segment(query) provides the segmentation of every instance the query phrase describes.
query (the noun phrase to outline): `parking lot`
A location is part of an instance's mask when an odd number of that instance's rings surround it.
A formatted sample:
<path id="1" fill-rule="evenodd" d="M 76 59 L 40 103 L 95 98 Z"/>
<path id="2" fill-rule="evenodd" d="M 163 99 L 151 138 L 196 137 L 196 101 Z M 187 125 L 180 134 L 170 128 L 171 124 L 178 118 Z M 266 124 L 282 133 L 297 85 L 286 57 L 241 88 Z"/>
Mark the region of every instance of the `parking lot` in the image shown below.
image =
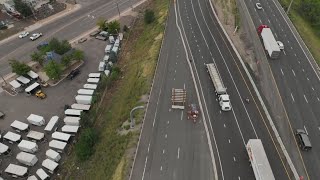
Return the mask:
<path id="1" fill-rule="evenodd" d="M 31 130 L 42 132 L 44 132 L 44 126 L 39 127 L 31 125 L 26 119 L 31 113 L 39 115 L 44 117 L 47 123 L 51 117 L 56 115 L 59 116 L 59 122 L 62 126 L 64 115 L 64 107 L 66 104 L 70 105 L 76 102 L 74 98 L 77 94 L 77 90 L 83 87 L 86 82 L 89 73 L 94 72 L 98 72 L 98 66 L 104 55 L 104 49 L 108 41 L 100 41 L 93 38 L 89 38 L 86 42 L 75 46 L 85 52 L 85 58 L 84 63 L 80 69 L 80 74 L 72 80 L 68 80 L 66 79 L 54 87 L 48 87 L 42 89 L 48 97 L 42 100 L 34 96 L 28 96 L 24 93 L 20 93 L 16 96 L 11 96 L 2 91 L 0 94 L 0 111 L 5 112 L 5 118 L 0 120 L 0 128 L 2 133 L 9 130 L 13 132 L 15 131 L 9 126 L 15 119 L 23 122 L 29 124 Z M 17 144 L 11 144 L 3 142 L 10 147 L 13 153 L 10 157 L 1 156 L 1 160 L 0 166 L 1 174 L 0 176 L 6 179 L 11 178 L 3 172 L 10 163 L 24 166 L 16 160 L 16 156 L 20 151 L 17 146 Z M 41 163 L 45 158 L 45 153 L 49 148 L 48 143 L 37 143 L 39 150 L 35 154 L 39 161 L 32 167 L 28 167 L 30 175 L 35 175 L 35 171 L 41 167 Z M 26 140 L 26 133 L 18 133 L 23 136 L 21 138 Z M 46 138 L 49 142 L 51 139 L 51 135 L 47 135 Z M 60 155 L 64 157 L 65 153 Z M 59 127 L 57 131 L 61 131 Z M 59 164 L 61 164 L 60 160 Z"/>

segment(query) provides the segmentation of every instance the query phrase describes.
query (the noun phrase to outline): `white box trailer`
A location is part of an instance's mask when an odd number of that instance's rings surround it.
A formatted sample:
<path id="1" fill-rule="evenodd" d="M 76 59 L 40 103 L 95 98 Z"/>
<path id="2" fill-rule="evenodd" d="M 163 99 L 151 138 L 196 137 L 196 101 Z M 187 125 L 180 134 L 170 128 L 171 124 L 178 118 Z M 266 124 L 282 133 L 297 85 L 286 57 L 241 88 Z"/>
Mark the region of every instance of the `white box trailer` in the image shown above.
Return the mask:
<path id="1" fill-rule="evenodd" d="M 77 95 L 75 98 L 76 102 L 79 104 L 81 104 L 90 105 L 92 101 L 92 96 L 84 95 Z"/>
<path id="2" fill-rule="evenodd" d="M 37 152 L 38 150 L 38 145 L 34 142 L 29 141 L 25 140 L 23 140 L 18 144 L 18 148 L 22 151 L 33 153 Z"/>
<path id="3" fill-rule="evenodd" d="M 8 83 L 15 89 L 19 89 L 21 86 L 21 85 L 18 81 L 14 80 L 13 80 Z"/>
<path id="4" fill-rule="evenodd" d="M 105 70 L 104 72 L 107 78 L 110 74 L 110 70 Z"/>
<path id="5" fill-rule="evenodd" d="M 266 51 L 270 58 L 275 59 L 279 56 L 281 51 L 277 42 L 276 41 L 274 36 L 270 28 L 266 25 L 260 25 L 258 28 L 258 32 L 259 32 L 263 42 L 264 47 Z"/>
<path id="6" fill-rule="evenodd" d="M 68 143 L 56 140 L 51 140 L 49 143 L 49 147 L 57 151 L 58 152 L 63 152 L 67 144 Z"/>
<path id="7" fill-rule="evenodd" d="M 91 78 L 100 78 L 101 74 L 99 73 L 89 73 L 88 77 Z"/>
<path id="8" fill-rule="evenodd" d="M 85 84 L 84 83 L 83 88 L 88 89 L 92 89 L 93 90 L 97 89 L 97 84 Z"/>
<path id="9" fill-rule="evenodd" d="M 15 143 L 20 143 L 22 139 L 21 140 L 21 135 L 8 131 L 8 132 L 3 136 L 4 140 L 10 141 L 8 142 L 12 144 Z"/>
<path id="10" fill-rule="evenodd" d="M 50 159 L 46 159 L 42 162 L 42 166 L 46 169 L 52 174 L 57 170 L 58 165 L 59 164 L 55 162 Z"/>
<path id="11" fill-rule="evenodd" d="M 73 109 L 77 109 L 87 111 L 90 109 L 91 105 L 78 104 L 74 103 L 76 104 L 72 104 L 71 107 Z"/>
<path id="12" fill-rule="evenodd" d="M 29 125 L 20 121 L 16 120 L 13 122 L 12 122 L 10 126 L 16 131 L 19 132 L 28 132 L 30 130 Z"/>
<path id="13" fill-rule="evenodd" d="M 114 46 L 111 51 L 115 53 L 116 54 L 118 54 L 119 47 L 115 46 Z"/>
<path id="14" fill-rule="evenodd" d="M 46 180 L 50 178 L 50 176 L 41 168 L 39 168 L 36 172 L 36 173 L 39 177 L 41 180 Z"/>
<path id="15" fill-rule="evenodd" d="M 88 95 L 92 96 L 94 94 L 94 90 L 86 89 L 80 89 L 77 91 L 78 95 Z"/>
<path id="16" fill-rule="evenodd" d="M 71 135 L 66 133 L 60 132 L 56 132 L 58 131 L 54 132 L 52 135 L 52 138 L 58 140 L 62 141 L 67 142 L 70 140 Z"/>
<path id="17" fill-rule="evenodd" d="M 11 153 L 11 149 L 6 145 L 2 143 L 0 143 L 0 155 L 9 155 Z"/>
<path id="18" fill-rule="evenodd" d="M 62 132 L 68 133 L 74 136 L 78 131 L 79 130 L 79 126 L 65 125 L 62 127 Z"/>
<path id="19" fill-rule="evenodd" d="M 106 64 L 104 61 L 101 61 L 99 64 L 98 71 L 100 71 L 100 72 L 105 70 Z M 88 81 L 89 83 L 89 78 Z"/>
<path id="20" fill-rule="evenodd" d="M 5 170 L 5 172 L 13 177 L 27 177 L 28 175 L 28 168 L 26 167 L 14 164 L 9 164 L 9 165 Z"/>
<path id="21" fill-rule="evenodd" d="M 56 131 L 58 123 L 59 117 L 57 116 L 53 116 L 49 121 L 44 130 L 48 133 L 52 133 L 52 132 Z"/>
<path id="22" fill-rule="evenodd" d="M 120 41 L 118 37 L 115 41 L 114 45 L 115 47 L 119 47 L 120 45 Z"/>
<path id="23" fill-rule="evenodd" d="M 33 71 L 31 70 L 26 74 L 29 76 L 33 79 L 38 79 L 39 75 Z"/>
<path id="24" fill-rule="evenodd" d="M 31 140 L 32 141 L 43 141 L 45 136 L 44 133 L 39 132 L 31 130 L 32 131 L 29 131 L 28 135 L 27 133 L 27 138 Z"/>
<path id="25" fill-rule="evenodd" d="M 76 116 L 76 117 L 80 116 L 83 110 L 73 109 L 66 109 L 65 111 L 65 115 L 68 116 Z"/>
<path id="26" fill-rule="evenodd" d="M 30 176 L 26 179 L 29 180 L 38 180 L 38 178 L 34 175 Z"/>
<path id="27" fill-rule="evenodd" d="M 28 166 L 33 166 L 37 163 L 38 159 L 35 155 L 29 153 L 23 152 L 21 152 L 17 154 L 16 159 L 21 163 Z"/>
<path id="28" fill-rule="evenodd" d="M 105 47 L 105 53 L 108 54 L 109 54 L 112 48 L 112 46 L 113 45 L 109 44 Z"/>
<path id="29" fill-rule="evenodd" d="M 46 156 L 47 158 L 52 160 L 56 162 L 58 162 L 61 158 L 60 154 L 57 152 L 51 149 L 50 149 L 46 151 Z"/>
<path id="30" fill-rule="evenodd" d="M 35 114 L 30 114 L 28 118 L 27 117 L 28 122 L 34 125 L 39 126 L 45 125 L 45 121 L 43 117 Z"/>
<path id="31" fill-rule="evenodd" d="M 80 124 L 80 117 L 76 117 L 66 116 L 64 119 L 64 123 L 67 125 L 75 126 L 79 126 Z"/>
<path id="32" fill-rule="evenodd" d="M 18 76 L 20 77 L 16 78 L 17 80 L 25 85 L 29 84 L 30 83 L 30 79 L 27 78 L 23 76 Z"/>
<path id="33" fill-rule="evenodd" d="M 97 78 L 88 78 L 87 81 L 89 83 L 95 83 L 95 84 L 99 83 L 99 80 L 101 79 Z M 102 70 L 100 71 L 102 71 L 106 70 L 104 69 Z"/>
<path id="34" fill-rule="evenodd" d="M 249 139 L 249 140 L 246 146 L 247 151 L 256 180 L 275 180 L 275 178 L 270 165 L 266 154 L 264 148 L 260 139 Z"/>

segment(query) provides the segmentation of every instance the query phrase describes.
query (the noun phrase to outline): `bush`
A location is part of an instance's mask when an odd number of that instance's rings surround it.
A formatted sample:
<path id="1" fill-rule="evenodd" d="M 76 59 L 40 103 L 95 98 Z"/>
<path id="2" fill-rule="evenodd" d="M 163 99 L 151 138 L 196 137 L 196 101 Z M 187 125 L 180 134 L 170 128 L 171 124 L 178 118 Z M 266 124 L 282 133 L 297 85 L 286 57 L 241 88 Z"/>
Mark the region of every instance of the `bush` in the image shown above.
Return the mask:
<path id="1" fill-rule="evenodd" d="M 89 111 L 89 113 L 83 113 L 81 114 L 80 125 L 85 128 L 90 127 L 92 127 L 93 122 L 92 121 L 93 118 L 94 120 L 95 116 L 93 113 L 95 111 Z"/>
<path id="2" fill-rule="evenodd" d="M 54 80 L 59 79 L 62 73 L 62 68 L 61 64 L 59 64 L 54 61 L 50 61 L 44 68 L 45 71 L 49 78 Z"/>
<path id="3" fill-rule="evenodd" d="M 70 55 L 64 55 L 63 57 L 62 55 L 61 63 L 64 67 L 68 67 L 71 63 L 72 59 L 72 56 Z"/>
<path id="4" fill-rule="evenodd" d="M 123 27 L 123 31 L 126 32 L 130 31 L 129 30 L 128 26 L 124 25 Z"/>
<path id="5" fill-rule="evenodd" d="M 49 43 L 50 49 L 51 50 L 52 50 L 56 53 L 60 55 L 62 55 L 70 50 L 71 50 L 71 46 L 69 42 L 66 40 L 64 40 L 60 42 L 58 39 L 54 38 L 52 39 L 51 39 Z"/>
<path id="6" fill-rule="evenodd" d="M 11 65 L 12 71 L 13 72 L 17 74 L 18 75 L 26 75 L 31 69 L 31 67 L 30 67 L 26 64 L 22 62 L 20 62 L 14 59 L 10 59 L 12 60 L 9 60 L 9 64 Z"/>
<path id="7" fill-rule="evenodd" d="M 42 66 L 44 61 L 44 58 L 42 54 L 41 53 L 33 52 L 35 53 L 31 54 L 31 60 L 37 62 Z"/>
<path id="8" fill-rule="evenodd" d="M 145 12 L 144 16 L 144 20 L 146 24 L 150 24 L 151 23 L 155 20 L 155 15 L 153 10 L 151 10 L 147 9 Z"/>
<path id="9" fill-rule="evenodd" d="M 115 21 L 117 20 L 107 23 L 107 28 L 109 33 L 112 34 L 118 34 L 120 30 L 120 25 L 119 21 Z"/>
<path id="10" fill-rule="evenodd" d="M 72 59 L 75 60 L 80 61 L 84 59 L 84 52 L 80 50 L 75 50 L 72 54 Z"/>
<path id="11" fill-rule="evenodd" d="M 107 24 L 105 19 L 104 18 L 100 18 L 96 21 L 98 22 L 96 23 L 100 30 L 103 31 L 107 30 Z"/>
<path id="12" fill-rule="evenodd" d="M 15 9 L 19 12 L 25 17 L 31 16 L 33 14 L 31 8 L 24 2 L 21 1 L 23 0 L 13 0 Z"/>
<path id="13" fill-rule="evenodd" d="M 130 125 L 125 125 L 124 128 L 125 130 L 129 130 L 130 129 Z"/>
<path id="14" fill-rule="evenodd" d="M 76 153 L 77 157 L 80 161 L 84 161 L 88 159 L 93 154 L 94 150 L 94 145 L 96 144 L 98 136 L 95 130 L 91 128 L 87 128 L 89 129 L 85 129 L 81 134 L 78 142 L 75 147 L 76 147 Z"/>

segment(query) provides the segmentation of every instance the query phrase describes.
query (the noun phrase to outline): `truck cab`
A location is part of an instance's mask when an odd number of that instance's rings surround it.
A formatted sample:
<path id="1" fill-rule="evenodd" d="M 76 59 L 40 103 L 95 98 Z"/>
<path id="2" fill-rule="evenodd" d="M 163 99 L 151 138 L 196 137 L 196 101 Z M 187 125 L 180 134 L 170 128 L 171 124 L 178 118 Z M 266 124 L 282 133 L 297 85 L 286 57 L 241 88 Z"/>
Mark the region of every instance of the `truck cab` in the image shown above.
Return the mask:
<path id="1" fill-rule="evenodd" d="M 220 105 L 222 110 L 225 111 L 229 111 L 231 110 L 231 106 L 230 99 L 228 94 L 223 94 L 219 96 L 219 105 Z"/>

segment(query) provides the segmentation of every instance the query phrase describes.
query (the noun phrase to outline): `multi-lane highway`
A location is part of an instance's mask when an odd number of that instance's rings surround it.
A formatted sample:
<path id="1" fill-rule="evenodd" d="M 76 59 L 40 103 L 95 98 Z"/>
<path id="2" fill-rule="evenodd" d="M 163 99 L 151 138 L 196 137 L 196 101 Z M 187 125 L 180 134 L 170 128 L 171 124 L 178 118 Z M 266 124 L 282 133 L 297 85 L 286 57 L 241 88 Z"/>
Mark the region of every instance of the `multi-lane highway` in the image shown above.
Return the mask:
<path id="1" fill-rule="evenodd" d="M 279 59 L 275 60 L 268 60 L 278 87 L 285 108 L 288 116 L 289 122 L 291 125 L 294 132 L 296 128 L 305 129 L 309 135 L 313 148 L 311 151 L 307 152 L 300 151 L 301 156 L 294 153 L 300 149 L 294 143 L 291 147 L 287 147 L 288 151 L 297 167 L 298 173 L 308 179 L 320 179 L 319 166 L 320 168 L 320 146 L 317 142 L 320 138 L 320 113 L 319 109 L 320 101 L 320 95 L 319 90 L 320 88 L 319 77 L 315 71 L 318 68 L 313 66 L 313 60 L 309 58 L 308 51 L 304 48 L 303 43 L 297 40 L 297 36 L 293 32 L 293 28 L 288 25 L 288 20 L 286 15 L 277 2 L 273 1 L 258 1 L 262 4 L 263 10 L 256 10 L 255 5 L 256 1 L 251 0 L 249 1 L 245 1 L 250 13 L 256 27 L 262 24 L 268 25 L 272 30 L 275 35 L 276 39 L 282 41 L 285 48 Z M 281 122 L 276 122 L 280 127 Z M 282 137 L 285 138 L 294 138 L 292 137 Z"/>
<path id="2" fill-rule="evenodd" d="M 10 72 L 11 70 L 8 63 L 8 60 L 14 58 L 21 61 L 29 61 L 31 52 L 35 51 L 35 48 L 40 42 L 47 41 L 54 37 L 60 39 L 64 39 L 71 40 L 77 37 L 95 27 L 97 21 L 100 17 L 108 19 L 118 15 L 118 12 L 116 3 L 118 3 L 119 9 L 122 12 L 127 10 L 131 8 L 131 6 L 142 1 L 138 0 L 129 0 L 111 1 L 95 0 L 90 2 L 84 1 L 79 1 L 81 8 L 75 12 L 67 15 L 50 23 L 46 24 L 29 33 L 31 34 L 35 32 L 41 32 L 44 36 L 35 41 L 31 41 L 28 37 L 21 39 L 17 37 L 4 43 L 0 43 L 0 74 L 4 75 Z"/>

